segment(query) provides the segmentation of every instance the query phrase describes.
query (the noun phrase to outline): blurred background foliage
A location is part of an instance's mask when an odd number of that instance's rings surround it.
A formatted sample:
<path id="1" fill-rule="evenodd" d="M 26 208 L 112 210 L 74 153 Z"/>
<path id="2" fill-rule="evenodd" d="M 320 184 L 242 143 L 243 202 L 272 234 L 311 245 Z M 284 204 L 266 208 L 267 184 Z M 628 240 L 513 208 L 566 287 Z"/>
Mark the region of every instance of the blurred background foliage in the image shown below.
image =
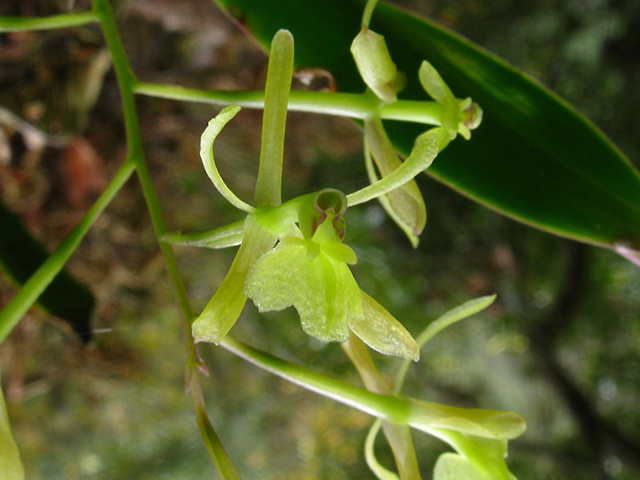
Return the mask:
<path id="1" fill-rule="evenodd" d="M 557 238 L 517 223 L 468 200 L 424 175 L 418 178 L 430 216 L 418 250 L 414 250 L 376 203 L 354 208 L 347 213 L 347 240 L 360 259 L 353 270 L 362 288 L 395 314 L 415 335 L 445 310 L 478 295 L 498 293 L 498 301 L 486 312 L 440 333 L 425 349 L 420 363 L 412 367 L 405 392 L 428 400 L 520 412 L 529 425 L 526 434 L 510 444 L 509 462 L 518 479 L 635 479 L 640 473 L 640 270 L 612 253 Z M 215 476 L 200 439 L 188 397 L 184 393 L 184 357 L 177 311 L 137 181 L 132 180 L 104 213 L 69 263 L 70 272 L 91 288 L 98 301 L 93 321 L 94 341 L 84 347 L 65 324 L 34 308 L 0 348 L 0 365 L 11 420 L 29 479 L 119 479 L 208 478 Z M 0 35 L 0 196 L 3 203 L 20 216 L 33 235 L 52 249 L 87 209 L 123 159 L 126 148 L 115 76 L 108 68 L 98 26 Z M 615 0 L 428 0 L 405 0 L 396 2 L 454 29 L 548 85 L 603 129 L 637 166 L 640 162 L 640 61 L 640 1 Z M 205 345 L 200 348 L 212 374 L 205 387 L 211 419 L 244 479 L 321 479 L 374 478 L 364 463 L 362 448 L 370 418 L 271 376 L 221 350 Z M 142 79 L 208 89 L 255 89 L 264 86 L 266 54 L 209 0 L 129 0 L 118 2 L 120 29 L 135 72 Z M 199 134 L 218 108 L 142 97 L 137 100 L 146 152 L 169 226 L 186 232 L 211 228 L 241 218 L 211 187 L 198 158 Z M 359 128 L 344 119 L 292 113 L 288 122 L 284 188 L 286 199 L 328 186 L 350 191 L 366 183 Z M 272 353 L 354 382 L 359 382 L 339 344 L 324 345 L 303 334 L 295 311 L 259 315 L 251 305 L 231 333 Z M 242 199 L 251 200 L 257 169 L 261 112 L 245 110 L 225 129 L 215 146 L 223 175 Z M 224 276 L 235 252 L 179 248 L 175 249 L 195 308 L 202 308 Z M 65 11 L 67 0 L 3 0 L 0 14 L 43 15 Z M 414 439 L 426 480 L 445 445 L 417 432 Z M 10 299 L 16 288 L 6 279 L 0 280 L 0 304 Z M 384 372 L 393 372 L 398 362 L 378 356 Z M 391 456 L 380 440 L 380 457 L 391 465 Z M 315 72 L 318 86 L 328 86 L 327 76 Z M 310 88 L 300 73 L 296 88 Z M 87 0 L 77 0 L 74 8 L 88 7 Z"/>

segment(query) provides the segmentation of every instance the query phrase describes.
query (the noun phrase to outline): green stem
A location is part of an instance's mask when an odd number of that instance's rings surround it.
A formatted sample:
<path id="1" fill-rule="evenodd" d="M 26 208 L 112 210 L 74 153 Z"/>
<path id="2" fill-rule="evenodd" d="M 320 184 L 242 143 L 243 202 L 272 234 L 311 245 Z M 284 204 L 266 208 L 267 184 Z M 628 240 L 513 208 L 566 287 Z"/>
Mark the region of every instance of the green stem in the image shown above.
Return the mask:
<path id="1" fill-rule="evenodd" d="M 203 399 L 201 388 L 199 375 L 193 375 L 190 386 L 194 408 L 199 429 L 204 442 L 211 459 L 223 480 L 240 480 L 241 478 L 231 460 L 224 452 L 224 448 L 219 439 L 208 417 Z M 221 456 L 220 452 L 224 453 Z"/>
<path id="2" fill-rule="evenodd" d="M 0 16 L 0 33 L 7 32 L 55 29 L 78 26 L 98 21 L 96 14 L 91 10 L 86 12 L 79 12 L 63 14 L 45 17 L 28 17 L 6 16 Z"/>
<path id="3" fill-rule="evenodd" d="M 403 100 L 381 106 L 379 100 L 372 95 L 338 92 L 294 91 L 289 92 L 288 109 L 292 111 L 325 114 L 364 120 L 378 114 L 382 119 L 403 121 L 440 126 L 443 113 L 443 106 L 433 101 Z M 264 109 L 264 91 L 208 91 L 185 88 L 178 86 L 140 82 L 136 87 L 136 93 L 155 97 L 185 101 L 225 105 L 235 104 L 245 108 Z"/>
<path id="4" fill-rule="evenodd" d="M 368 28 L 370 23 L 371 18 L 376 5 L 377 4 L 377 0 L 368 0 L 364 10 L 362 22 L 363 27 L 364 27 Z"/>
<path id="5" fill-rule="evenodd" d="M 220 346 L 261 368 L 312 391 L 377 417 L 396 423 L 407 424 L 412 407 L 408 400 L 391 396 L 374 393 L 355 386 L 343 381 L 326 376 L 305 367 L 293 364 L 279 358 L 246 345 L 227 336 L 221 341 Z"/>
<path id="6" fill-rule="evenodd" d="M 388 442 L 392 449 L 401 480 L 420 480 L 421 478 L 417 459 L 410 431 L 408 426 L 378 420 L 372 427 L 365 446 L 365 457 L 369 466 L 379 478 L 385 478 L 389 480 L 398 480 L 398 476 L 383 468 L 377 461 L 374 454 L 373 446 L 378 430 L 382 426 Z M 387 395 L 391 393 L 391 389 L 380 373 L 371 356 L 367 347 L 361 339 L 354 335 L 350 335 L 349 340 L 341 345 L 356 368 L 366 387 L 370 391 Z"/>
<path id="7" fill-rule="evenodd" d="M 108 0 L 94 0 L 93 7 L 102 25 L 107 44 L 111 52 L 122 98 L 129 154 L 135 163 L 136 170 L 140 181 L 157 238 L 160 239 L 167 231 L 158 196 L 151 179 L 144 155 L 135 105 L 134 93 L 137 83 L 124 49 Z M 206 412 L 198 378 L 199 370 L 204 368 L 197 352 L 191 330 L 191 326 L 194 316 L 184 285 L 181 279 L 173 251 L 168 243 L 160 242 L 160 247 L 182 314 L 182 324 L 184 343 L 187 356 L 187 384 L 190 388 L 196 416 L 203 440 L 223 480 L 235 480 L 240 478 L 232 464 L 231 460 L 221 444 L 211 424 Z"/>
<path id="8" fill-rule="evenodd" d="M 108 186 L 95 203 L 78 223 L 62 241 L 56 250 L 51 255 L 29 279 L 0 313 L 0 344 L 4 341 L 7 336 L 61 270 L 66 262 L 77 247 L 97 218 L 108 205 L 136 168 L 133 160 L 130 156 L 120 168 Z"/>
<path id="9" fill-rule="evenodd" d="M 294 44 L 293 37 L 288 30 L 279 30 L 274 37 L 271 46 L 265 90 L 261 150 L 259 168 L 255 194 L 255 206 L 260 207 L 266 205 L 279 205 L 281 201 L 281 187 L 283 162 L 284 140 L 286 125 L 288 97 L 292 80 L 294 53 Z"/>

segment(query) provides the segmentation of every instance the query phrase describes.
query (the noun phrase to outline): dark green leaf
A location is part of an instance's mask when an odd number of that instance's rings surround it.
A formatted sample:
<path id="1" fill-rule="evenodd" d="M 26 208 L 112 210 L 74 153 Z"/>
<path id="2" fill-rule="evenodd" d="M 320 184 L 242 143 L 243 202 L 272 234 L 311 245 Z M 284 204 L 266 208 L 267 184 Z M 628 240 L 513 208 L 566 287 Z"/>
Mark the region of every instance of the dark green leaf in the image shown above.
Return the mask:
<path id="1" fill-rule="evenodd" d="M 0 262 L 7 272 L 17 283 L 22 284 L 27 281 L 30 277 L 49 256 L 43 246 L 26 231 L 19 218 L 0 203 Z M 41 295 L 38 301 L 40 305 L 53 315 L 67 322 L 86 344 L 91 338 L 90 319 L 95 302 L 93 295 L 85 286 L 77 282 L 67 271 L 62 270 Z"/>

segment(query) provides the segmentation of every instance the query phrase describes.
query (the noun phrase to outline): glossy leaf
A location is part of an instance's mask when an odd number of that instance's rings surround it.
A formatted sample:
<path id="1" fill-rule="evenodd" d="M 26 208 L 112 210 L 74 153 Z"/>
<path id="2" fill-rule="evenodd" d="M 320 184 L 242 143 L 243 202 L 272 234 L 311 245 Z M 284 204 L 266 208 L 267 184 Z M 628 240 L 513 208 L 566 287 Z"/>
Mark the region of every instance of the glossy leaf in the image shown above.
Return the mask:
<path id="1" fill-rule="evenodd" d="M 640 176 L 618 149 L 593 125 L 545 87 L 512 68 L 506 63 L 456 34 L 415 15 L 379 2 L 371 21 L 371 28 L 384 36 L 394 62 L 406 75 L 408 85 L 398 97 L 406 99 L 427 99 L 417 76 L 422 60 L 429 60 L 457 97 L 471 97 L 484 109 L 483 123 L 469 142 L 454 141 L 434 163 L 428 173 L 463 193 L 509 216 L 556 234 L 607 247 L 622 243 L 637 249 L 640 245 Z M 332 72 L 340 91 L 361 92 L 365 87 L 349 51 L 351 43 L 360 30 L 363 2 L 350 0 L 217 0 L 242 19 L 250 31 L 266 44 L 278 28 L 289 28 L 296 41 L 296 65 L 323 68 Z M 425 130 L 423 126 L 396 122 L 386 122 L 387 130 L 395 148 L 408 155 L 416 137 Z"/>

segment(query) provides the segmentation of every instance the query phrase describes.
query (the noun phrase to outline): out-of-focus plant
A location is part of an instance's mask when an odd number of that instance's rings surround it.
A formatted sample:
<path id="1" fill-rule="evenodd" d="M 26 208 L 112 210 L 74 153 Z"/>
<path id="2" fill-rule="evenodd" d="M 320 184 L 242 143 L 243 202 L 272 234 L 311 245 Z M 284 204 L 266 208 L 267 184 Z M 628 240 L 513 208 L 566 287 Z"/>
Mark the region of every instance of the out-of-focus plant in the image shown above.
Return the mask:
<path id="1" fill-rule="evenodd" d="M 4 339 L 62 268 L 90 227 L 134 171 L 138 174 L 165 262 L 182 311 L 185 349 L 187 353 L 187 380 L 202 438 L 222 479 L 240 478 L 208 419 L 201 391 L 202 374 L 210 374 L 197 351 L 197 341 L 218 344 L 262 368 L 302 386 L 377 417 L 365 445 L 366 462 L 380 480 L 420 479 L 417 456 L 411 438 L 410 427 L 427 432 L 450 444 L 456 452 L 440 455 L 433 474 L 436 480 L 515 479 L 506 466 L 507 441 L 524 432 L 524 420 L 514 413 L 447 406 L 405 396 L 400 393 L 409 362 L 419 360 L 421 347 L 440 330 L 489 306 L 495 297 L 483 297 L 466 303 L 431 323 L 416 340 L 382 305 L 360 290 L 349 268 L 358 262 L 354 251 L 345 244 L 348 209 L 377 198 L 415 247 L 426 222 L 426 207 L 414 177 L 430 167 L 435 158 L 460 135 L 468 141 L 482 119 L 482 109 L 469 98 L 458 100 L 433 65 L 425 59 L 412 79 L 410 71 L 400 73 L 387 45 L 387 38 L 369 29 L 376 1 L 367 2 L 359 33 L 349 42 L 355 70 L 368 89 L 365 93 L 289 92 L 294 62 L 293 37 L 288 30 L 278 30 L 273 37 L 265 92 L 207 92 L 141 82 L 134 76 L 119 36 L 108 0 L 94 0 L 91 11 L 43 18 L 0 17 L 0 31 L 58 28 L 99 21 L 111 54 L 121 90 L 129 151 L 126 160 L 98 201 L 0 313 L 0 341 Z M 207 232 L 185 234 L 168 232 L 145 161 L 134 100 L 135 93 L 183 100 L 230 104 L 211 121 L 202 136 L 201 153 L 204 168 L 217 190 L 234 206 L 247 214 L 245 220 Z M 281 196 L 283 149 L 286 117 L 288 109 L 346 116 L 363 122 L 365 166 L 371 184 L 347 195 L 330 187 L 283 202 Z M 366 390 L 283 360 L 232 339 L 229 334 L 248 298 L 262 311 L 278 311 L 294 305 L 306 333 L 323 341 L 339 341 L 363 379 Z M 215 138 L 240 109 L 237 105 L 264 109 L 261 156 L 253 206 L 239 199 L 225 183 L 217 169 L 212 149 Z M 173 255 L 172 244 L 216 248 L 240 246 L 227 276 L 200 315 L 194 315 Z M 489 195 L 487 202 L 521 216 L 522 220 L 594 243 L 608 243 L 629 258 L 635 259 L 635 229 L 624 230 L 631 237 L 619 238 L 614 224 L 601 236 L 587 225 L 584 229 L 541 220 L 548 212 L 513 201 L 513 188 L 506 186 L 506 195 Z M 445 37 L 442 43 L 448 57 L 470 62 L 462 76 L 473 86 L 491 83 L 476 73 L 492 65 L 483 53 Z M 8 468 L 14 478 L 21 478 L 22 470 L 0 396 L 0 440 L 3 444 L 0 468 Z M 385 354 L 404 358 L 393 387 L 378 372 L 366 346 Z M 382 467 L 375 457 L 373 446 L 379 429 L 383 430 L 396 458 L 397 474 Z M 386 119 L 433 125 L 429 130 L 412 135 L 408 149 L 405 135 L 389 134 Z M 510 110 L 499 114 L 516 117 L 526 135 L 536 130 L 528 125 L 539 121 L 543 109 L 529 104 L 529 111 Z M 279 14 L 288 21 L 295 12 L 279 10 L 263 12 L 264 3 L 228 1 L 224 4 L 241 3 L 264 17 L 262 36 Z M 565 153 L 555 142 L 532 134 L 530 140 L 556 160 Z M 434 101 L 401 98 L 403 84 L 419 85 Z M 607 158 L 629 185 L 639 179 L 636 172 Z M 502 101 L 503 92 L 480 88 L 481 103 Z M 595 129 L 571 117 L 584 136 L 601 141 Z M 516 78 L 514 88 L 549 103 L 546 96 L 524 91 L 531 85 Z M 473 196 L 483 190 L 465 182 L 465 168 L 458 174 Z M 632 201 L 626 203 L 626 216 L 633 217 L 636 208 Z M 409 33 L 416 28 L 412 20 L 403 20 Z M 401 17 L 384 10 L 390 23 Z M 404 162 L 395 151 L 406 149 Z M 609 189 L 599 191 L 609 201 Z M 340 9 L 354 9 L 349 1 Z M 511 159 L 497 159 L 507 167 Z M 509 76 L 498 71 L 501 82 Z M 580 169 L 570 157 L 571 168 Z"/>

